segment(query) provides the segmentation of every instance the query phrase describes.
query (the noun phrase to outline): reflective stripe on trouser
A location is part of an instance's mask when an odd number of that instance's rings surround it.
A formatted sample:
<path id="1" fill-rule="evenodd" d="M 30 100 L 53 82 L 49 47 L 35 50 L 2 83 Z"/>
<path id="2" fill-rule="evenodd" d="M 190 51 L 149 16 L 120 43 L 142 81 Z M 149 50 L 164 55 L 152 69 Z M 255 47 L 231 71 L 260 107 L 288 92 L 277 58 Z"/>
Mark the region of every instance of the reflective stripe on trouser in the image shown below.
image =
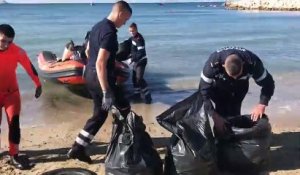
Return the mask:
<path id="1" fill-rule="evenodd" d="M 137 87 L 135 87 L 134 90 L 134 94 L 140 94 L 141 93 L 141 89 Z"/>
<path id="2" fill-rule="evenodd" d="M 150 93 L 147 87 L 146 87 L 142 89 L 141 88 L 141 93 L 145 96 L 149 95 Z"/>
<path id="3" fill-rule="evenodd" d="M 9 154 L 11 155 L 15 155 L 19 153 L 20 134 L 20 130 L 19 115 L 21 106 L 20 95 L 19 90 L 14 92 L 0 95 L 0 109 L 2 109 L 2 107 L 4 107 L 7 118 L 9 128 L 9 135 L 8 133 L 9 139 L 8 137 L 9 143 Z M 1 113 L 2 111 L 3 110 L 0 110 Z M 2 119 L 1 115 L 0 119 Z M 0 124 L 1 126 L 1 121 Z"/>
<path id="4" fill-rule="evenodd" d="M 101 106 L 102 106 L 102 97 L 103 97 L 100 86 L 100 83 L 98 82 L 96 70 L 91 68 L 87 67 L 85 76 L 87 88 L 93 100 L 93 115 L 89 118 L 85 124 L 84 128 L 82 129 L 76 138 L 75 142 L 72 148 L 73 149 L 82 149 L 86 147 L 93 139 L 104 123 L 108 115 L 108 111 L 103 110 Z M 126 115 L 127 115 L 130 108 L 129 102 L 124 96 L 123 90 L 121 87 L 115 86 L 111 84 L 110 86 L 112 90 L 115 97 L 115 103 L 114 105 L 120 109 L 126 109 Z"/>
<path id="5" fill-rule="evenodd" d="M 85 147 L 93 140 L 94 136 L 95 135 L 90 134 L 86 131 L 85 130 L 81 130 L 76 139 L 75 142 L 80 145 L 84 147 Z"/>
<path id="6" fill-rule="evenodd" d="M 89 145 L 89 144 L 93 139 L 96 134 L 99 130 L 107 118 L 108 112 L 101 109 L 101 103 L 100 103 L 102 98 L 98 97 L 98 100 L 93 97 L 94 94 L 91 94 L 94 100 L 99 102 L 94 102 L 94 111 L 92 116 L 86 123 L 84 127 L 80 132 L 76 138 L 75 140 L 75 144 L 73 145 L 75 149 L 80 149 L 85 147 Z"/>

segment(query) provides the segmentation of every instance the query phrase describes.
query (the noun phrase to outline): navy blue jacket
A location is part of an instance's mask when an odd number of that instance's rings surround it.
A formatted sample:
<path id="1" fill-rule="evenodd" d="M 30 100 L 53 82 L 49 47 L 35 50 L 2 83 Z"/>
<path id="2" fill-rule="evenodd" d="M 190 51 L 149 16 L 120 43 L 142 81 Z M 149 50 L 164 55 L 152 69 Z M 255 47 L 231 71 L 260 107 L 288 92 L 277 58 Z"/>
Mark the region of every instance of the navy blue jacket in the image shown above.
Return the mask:
<path id="1" fill-rule="evenodd" d="M 140 33 L 136 33 L 138 34 L 135 36 L 130 38 L 131 42 L 132 40 L 131 53 L 131 58 L 133 62 L 137 62 L 141 60 L 146 58 L 145 41 L 143 37 Z"/>
<path id="2" fill-rule="evenodd" d="M 201 74 L 201 78 L 199 88 L 203 98 L 206 109 L 211 115 L 215 110 L 211 102 L 213 96 L 215 100 L 217 99 L 223 103 L 241 103 L 245 95 L 248 91 L 249 82 L 249 78 L 252 77 L 257 85 L 261 86 L 260 104 L 268 105 L 268 103 L 272 96 L 274 92 L 275 86 L 274 81 L 272 77 L 269 73 L 264 67 L 262 61 L 255 54 L 250 51 L 243 48 L 235 47 L 226 47 L 212 53 L 207 61 Z M 236 54 L 244 61 L 242 75 L 236 79 L 229 77 L 225 71 L 224 67 L 222 66 L 225 62 L 226 57 L 232 54 Z"/>

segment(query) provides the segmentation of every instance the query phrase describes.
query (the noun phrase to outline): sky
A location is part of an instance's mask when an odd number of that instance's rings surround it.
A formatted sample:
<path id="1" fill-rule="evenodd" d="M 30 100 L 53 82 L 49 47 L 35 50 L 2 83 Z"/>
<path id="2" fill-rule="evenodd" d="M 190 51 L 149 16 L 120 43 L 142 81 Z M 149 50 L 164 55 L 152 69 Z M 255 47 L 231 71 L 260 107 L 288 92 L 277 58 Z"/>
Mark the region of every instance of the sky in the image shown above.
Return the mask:
<path id="1" fill-rule="evenodd" d="M 116 0 L 6 0 L 6 2 L 11 3 L 88 3 L 92 2 L 99 3 L 112 3 L 118 1 Z M 130 3 L 134 2 L 139 3 L 164 2 L 194 2 L 211 1 L 225 1 L 223 0 L 125 0 Z"/>

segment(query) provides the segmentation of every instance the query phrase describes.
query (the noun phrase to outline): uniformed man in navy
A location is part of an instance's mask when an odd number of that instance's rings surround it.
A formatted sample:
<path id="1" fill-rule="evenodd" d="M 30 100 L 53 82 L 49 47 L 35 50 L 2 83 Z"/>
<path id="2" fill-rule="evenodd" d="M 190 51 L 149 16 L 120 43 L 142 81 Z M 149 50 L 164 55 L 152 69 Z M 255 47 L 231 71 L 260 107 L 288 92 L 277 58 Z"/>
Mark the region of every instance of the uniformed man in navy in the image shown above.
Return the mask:
<path id="1" fill-rule="evenodd" d="M 138 28 L 136 24 L 137 23 L 132 23 L 129 27 L 129 32 L 131 36 L 129 39 L 132 43 L 131 48 L 130 58 L 133 64 L 132 83 L 133 81 L 134 91 L 135 95 L 141 95 L 141 96 L 146 104 L 150 104 L 152 101 L 152 99 L 150 91 L 149 91 L 147 83 L 144 78 L 145 69 L 147 64 L 147 58 L 146 54 L 145 41 L 142 35 L 138 32 Z"/>
<path id="2" fill-rule="evenodd" d="M 105 121 L 108 115 L 108 112 L 112 105 L 116 106 L 124 117 L 130 112 L 130 105 L 128 101 L 125 97 L 122 88 L 116 84 L 116 77 L 114 69 L 116 53 L 118 49 L 117 32 L 117 28 L 119 28 L 127 22 L 132 14 L 132 10 L 128 3 L 124 1 L 118 1 L 113 5 L 112 10 L 108 17 L 97 23 L 91 30 L 86 52 L 88 57 L 88 62 L 86 66 L 85 77 L 87 88 L 94 102 L 92 117 L 87 121 L 84 127 L 77 136 L 75 141 L 67 156 L 73 159 L 77 159 L 84 162 L 92 163 L 91 158 L 86 154 L 85 150 L 86 146 L 90 143 Z"/>
<path id="3" fill-rule="evenodd" d="M 211 54 L 201 73 L 201 78 L 199 88 L 204 100 L 204 106 L 206 110 L 212 117 L 215 123 L 216 130 L 222 133 L 226 129 L 225 127 L 226 117 L 240 115 L 242 102 L 248 91 L 249 85 L 249 78 L 252 77 L 258 86 L 262 86 L 259 103 L 253 108 L 251 116 L 252 120 L 255 121 L 262 117 L 269 102 L 274 92 L 275 84 L 274 86 L 274 81 L 271 75 L 264 66 L 260 58 L 250 51 L 239 47 L 225 47 Z"/>

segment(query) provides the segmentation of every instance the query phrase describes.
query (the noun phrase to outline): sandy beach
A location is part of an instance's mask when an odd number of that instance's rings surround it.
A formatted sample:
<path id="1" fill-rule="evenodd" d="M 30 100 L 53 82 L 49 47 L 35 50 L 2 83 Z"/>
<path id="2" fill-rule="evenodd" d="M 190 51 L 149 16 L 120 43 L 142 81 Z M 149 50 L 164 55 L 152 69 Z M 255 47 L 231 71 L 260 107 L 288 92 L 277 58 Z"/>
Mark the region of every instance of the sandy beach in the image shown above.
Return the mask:
<path id="1" fill-rule="evenodd" d="M 91 165 L 74 160 L 68 160 L 65 155 L 72 144 L 75 137 L 81 128 L 82 124 L 86 120 L 77 120 L 71 123 L 64 123 L 60 125 L 49 125 L 46 127 L 28 128 L 24 128 L 21 147 L 22 152 L 30 156 L 32 161 L 37 164 L 31 170 L 21 171 L 15 169 L 6 163 L 8 160 L 7 155 L 0 159 L 0 174 L 7 175 L 37 175 L 58 168 L 79 167 L 91 170 L 99 174 L 104 174 L 104 168 L 103 164 L 104 160 L 104 156 L 106 151 L 108 138 L 110 138 L 111 121 L 108 120 L 97 136 L 94 141 L 89 147 L 89 153 L 92 157 L 94 163 Z M 273 138 L 270 157 L 271 161 L 270 168 L 270 175 L 296 175 L 300 174 L 300 128 L 285 127 L 281 128 L 273 127 Z M 160 152 L 163 159 L 164 157 L 165 145 L 168 139 L 169 133 L 150 120 L 147 124 L 147 129 L 153 138 L 156 147 Z M 2 137 L 7 137 L 6 132 Z M 6 150 L 7 145 L 5 142 L 4 146 Z"/>
<path id="2" fill-rule="evenodd" d="M 26 125 L 22 127 L 22 136 L 20 148 L 21 153 L 26 153 L 36 165 L 30 170 L 23 171 L 17 170 L 7 164 L 8 159 L 6 151 L 1 155 L 0 164 L 0 175 L 37 175 L 57 168 L 78 167 L 88 169 L 95 172 L 100 175 L 104 173 L 104 158 L 111 131 L 111 115 L 101 130 L 99 131 L 91 145 L 88 147 L 88 151 L 94 161 L 92 165 L 87 164 L 74 160 L 68 160 L 66 154 L 78 133 L 88 118 L 91 113 L 90 109 L 92 104 L 90 100 L 86 100 L 81 97 L 76 96 L 72 96 L 72 100 L 63 100 L 48 92 L 41 99 L 30 102 L 33 104 L 24 104 L 23 117 L 29 116 L 28 107 L 33 105 L 42 110 L 49 107 L 48 114 L 36 114 L 44 116 L 43 120 L 37 118 L 37 124 Z M 270 175 L 296 175 L 300 174 L 300 127 L 299 122 L 293 120 L 293 113 L 288 109 L 276 107 L 276 95 L 272 108 L 274 119 L 270 118 L 273 129 L 273 138 L 270 155 Z M 165 146 L 168 142 L 169 132 L 164 129 L 156 122 L 155 117 L 165 110 L 171 105 L 166 102 L 162 102 L 158 101 L 151 105 L 137 104 L 133 104 L 133 110 L 143 116 L 144 122 L 147 126 L 147 130 L 152 137 L 156 147 L 162 158 L 164 158 Z M 2 148 L 7 151 L 7 131 L 5 119 L 3 122 L 4 127 L 2 136 Z M 179 100 L 191 93 L 191 90 L 185 93 L 181 93 L 168 94 L 170 98 Z M 85 100 L 85 104 L 80 104 L 82 108 L 78 109 L 78 104 L 73 102 L 76 101 Z M 283 120 L 279 116 L 286 116 L 289 121 Z M 249 101 L 255 97 L 250 95 Z M 27 94 L 24 94 L 23 98 L 27 98 Z M 163 99 L 169 99 L 165 97 L 159 97 Z M 57 109 L 55 111 L 49 108 Z M 276 108 L 279 110 L 276 112 Z"/>

